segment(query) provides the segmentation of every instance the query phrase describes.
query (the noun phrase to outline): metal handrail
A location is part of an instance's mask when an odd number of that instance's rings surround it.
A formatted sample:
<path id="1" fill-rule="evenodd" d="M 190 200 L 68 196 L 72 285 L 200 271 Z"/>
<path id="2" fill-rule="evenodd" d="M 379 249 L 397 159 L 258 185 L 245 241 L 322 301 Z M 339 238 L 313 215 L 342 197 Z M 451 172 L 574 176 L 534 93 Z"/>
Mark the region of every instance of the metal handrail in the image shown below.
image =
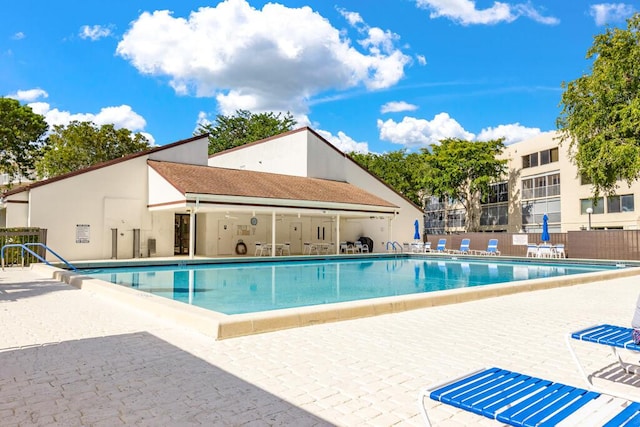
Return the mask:
<path id="1" fill-rule="evenodd" d="M 390 242 L 390 241 L 386 243 L 386 248 L 387 252 L 389 251 L 389 247 L 391 244 L 391 250 L 392 248 L 393 252 L 397 252 L 399 247 L 401 254 L 403 251 L 402 245 L 401 245 L 396 241 Z"/>
<path id="2" fill-rule="evenodd" d="M 62 262 L 70 269 L 73 271 L 77 271 L 77 268 L 67 261 L 61 256 L 51 249 L 42 243 L 26 243 L 24 244 L 9 244 L 5 245 L 0 249 L 0 253 L 1 265 L 3 272 L 5 267 L 5 259 L 4 254 L 5 248 L 12 247 L 21 247 L 21 266 L 24 267 L 24 251 L 26 251 L 40 261 L 46 264 L 51 266 L 52 264 L 42 257 L 27 247 L 30 246 L 37 246 L 45 248 L 45 257 L 47 250 L 56 257 Z"/>

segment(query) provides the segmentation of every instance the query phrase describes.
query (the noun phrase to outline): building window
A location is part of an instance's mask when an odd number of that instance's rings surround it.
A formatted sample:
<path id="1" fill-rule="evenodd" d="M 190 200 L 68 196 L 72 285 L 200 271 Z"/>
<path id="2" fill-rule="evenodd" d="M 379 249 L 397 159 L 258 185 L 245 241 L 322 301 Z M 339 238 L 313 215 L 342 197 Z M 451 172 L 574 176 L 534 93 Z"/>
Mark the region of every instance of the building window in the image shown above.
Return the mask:
<path id="1" fill-rule="evenodd" d="M 446 224 L 448 228 L 463 228 L 465 225 L 465 209 L 457 209 L 455 210 L 451 210 L 447 212 L 447 224 Z"/>
<path id="2" fill-rule="evenodd" d="M 523 169 L 526 168 L 538 166 L 538 153 L 536 152 L 522 157 L 523 166 L 522 167 Z"/>
<path id="3" fill-rule="evenodd" d="M 482 204 L 488 204 L 504 202 L 508 202 L 509 199 L 508 194 L 508 184 L 505 182 L 501 182 L 503 183 L 490 184 L 489 189 L 489 193 L 483 197 Z"/>
<path id="4" fill-rule="evenodd" d="M 592 184 L 592 180 L 587 176 L 581 173 L 580 176 L 580 185 L 590 185 Z"/>
<path id="5" fill-rule="evenodd" d="M 557 162 L 559 157 L 558 156 L 558 148 L 553 148 L 548 150 L 544 150 L 540 152 L 540 164 L 542 165 L 547 164 L 553 162 Z"/>
<path id="6" fill-rule="evenodd" d="M 483 206 L 482 207 L 480 219 L 480 225 L 483 226 L 508 225 L 508 204 L 499 204 Z"/>
<path id="7" fill-rule="evenodd" d="M 604 199 L 601 197 L 597 199 L 597 203 L 594 204 L 592 198 L 586 199 L 580 199 L 581 209 L 581 214 L 586 215 L 588 208 L 592 208 L 594 214 L 604 214 Z"/>
<path id="8" fill-rule="evenodd" d="M 607 213 L 634 212 L 634 197 L 632 193 L 628 195 L 612 196 L 607 197 Z"/>
<path id="9" fill-rule="evenodd" d="M 522 203 L 522 222 L 523 226 L 532 225 L 535 227 L 525 227 L 529 230 L 538 228 L 536 226 L 542 227 L 541 226 L 544 214 L 547 214 L 549 223 L 561 223 L 561 205 L 560 198 L 548 198 L 546 199 L 534 200 Z"/>
<path id="10" fill-rule="evenodd" d="M 537 198 L 552 197 L 560 195 L 560 175 L 556 173 L 554 174 L 546 175 L 522 180 L 522 200 Z"/>

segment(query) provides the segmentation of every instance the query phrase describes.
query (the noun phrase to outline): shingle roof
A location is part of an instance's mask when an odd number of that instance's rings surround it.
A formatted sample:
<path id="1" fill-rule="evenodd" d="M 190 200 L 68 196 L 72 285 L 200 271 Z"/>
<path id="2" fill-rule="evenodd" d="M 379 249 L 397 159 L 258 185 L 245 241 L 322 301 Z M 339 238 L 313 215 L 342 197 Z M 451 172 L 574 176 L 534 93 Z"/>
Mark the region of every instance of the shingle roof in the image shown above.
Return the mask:
<path id="1" fill-rule="evenodd" d="M 356 186 L 345 182 L 261 172 L 156 161 L 148 160 L 148 164 L 171 184 L 182 193 L 263 198 L 354 204 L 393 208 L 397 206 Z"/>

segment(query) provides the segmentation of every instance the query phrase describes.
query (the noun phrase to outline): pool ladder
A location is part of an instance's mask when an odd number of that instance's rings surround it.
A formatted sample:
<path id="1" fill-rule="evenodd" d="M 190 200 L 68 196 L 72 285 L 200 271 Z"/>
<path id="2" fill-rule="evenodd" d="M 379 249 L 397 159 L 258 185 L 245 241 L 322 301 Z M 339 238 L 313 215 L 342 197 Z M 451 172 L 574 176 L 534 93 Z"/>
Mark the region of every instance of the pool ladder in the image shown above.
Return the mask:
<path id="1" fill-rule="evenodd" d="M 29 250 L 29 246 L 36 246 L 41 247 L 45 249 L 45 258 L 46 256 L 46 251 L 48 251 L 66 265 L 70 270 L 75 271 L 78 269 L 46 245 L 42 243 L 26 243 L 22 244 L 6 244 L 0 249 L 1 267 L 4 272 L 5 265 L 5 249 L 11 247 L 21 247 L 21 266 L 24 267 L 25 251 L 33 256 L 40 261 L 52 267 L 52 264 L 42 257 L 35 252 L 30 249 Z"/>
<path id="2" fill-rule="evenodd" d="M 392 251 L 395 253 L 399 252 L 398 251 L 402 253 L 403 252 L 403 248 L 401 244 L 396 241 L 390 242 L 390 241 L 386 243 L 386 248 L 387 252 L 391 252 Z"/>

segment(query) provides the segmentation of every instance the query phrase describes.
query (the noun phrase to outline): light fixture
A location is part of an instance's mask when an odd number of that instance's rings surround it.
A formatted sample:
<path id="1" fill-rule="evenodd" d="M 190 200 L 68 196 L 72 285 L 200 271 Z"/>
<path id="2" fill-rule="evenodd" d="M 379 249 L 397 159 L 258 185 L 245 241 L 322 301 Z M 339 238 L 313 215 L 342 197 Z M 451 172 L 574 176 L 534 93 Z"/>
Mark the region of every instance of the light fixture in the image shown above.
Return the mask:
<path id="1" fill-rule="evenodd" d="M 590 207 L 586 209 L 586 213 L 588 214 L 588 226 L 587 230 L 591 231 L 591 216 L 593 212 L 593 209 Z"/>

